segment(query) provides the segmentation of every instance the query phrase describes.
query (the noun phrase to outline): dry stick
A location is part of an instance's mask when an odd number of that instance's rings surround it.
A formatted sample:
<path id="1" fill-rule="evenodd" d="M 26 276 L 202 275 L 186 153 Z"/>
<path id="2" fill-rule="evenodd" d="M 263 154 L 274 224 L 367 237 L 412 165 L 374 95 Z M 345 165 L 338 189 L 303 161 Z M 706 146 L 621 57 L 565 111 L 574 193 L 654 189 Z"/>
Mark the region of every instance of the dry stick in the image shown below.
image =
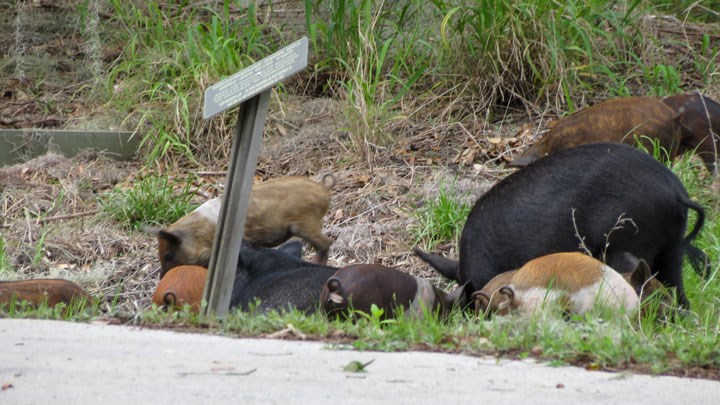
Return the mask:
<path id="1" fill-rule="evenodd" d="M 199 176 L 224 176 L 227 174 L 225 171 L 202 171 L 195 173 Z"/>
<path id="2" fill-rule="evenodd" d="M 81 212 L 79 213 L 69 214 L 43 218 L 38 220 L 38 223 L 42 224 L 58 220 L 62 220 L 75 218 L 92 215 L 96 214 L 100 212 L 100 210 L 93 210 L 91 211 Z"/>

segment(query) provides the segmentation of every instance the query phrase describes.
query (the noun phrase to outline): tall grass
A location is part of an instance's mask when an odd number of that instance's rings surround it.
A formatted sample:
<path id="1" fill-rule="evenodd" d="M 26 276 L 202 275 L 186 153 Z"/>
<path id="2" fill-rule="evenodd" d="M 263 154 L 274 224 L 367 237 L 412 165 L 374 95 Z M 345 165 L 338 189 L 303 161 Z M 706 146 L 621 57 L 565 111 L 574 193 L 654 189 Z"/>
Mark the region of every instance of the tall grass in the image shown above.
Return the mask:
<path id="1" fill-rule="evenodd" d="M 226 130 L 228 124 L 222 116 L 209 124 L 203 122 L 201 113 L 204 89 L 224 77 L 234 73 L 273 51 L 273 44 L 282 45 L 282 39 L 273 35 L 273 29 L 258 23 L 255 6 L 253 1 L 242 16 L 231 15 L 230 7 L 234 2 L 226 0 L 219 6 L 208 5 L 201 7 L 191 5 L 183 6 L 155 2 L 131 2 L 111 0 L 115 20 L 125 28 L 124 35 L 126 43 L 123 56 L 115 67 L 108 74 L 108 89 L 116 106 L 129 113 L 136 126 L 141 130 L 142 142 L 149 163 L 170 156 L 178 156 L 194 162 L 197 157 L 206 158 L 217 157 L 219 144 L 229 144 L 230 131 Z"/>
<path id="2" fill-rule="evenodd" d="M 492 0 L 470 1 L 456 1 L 434 0 L 434 4 L 444 15 L 441 27 L 443 48 L 440 56 L 443 67 L 457 72 L 473 81 L 477 90 L 484 95 L 482 102 L 485 108 L 499 102 L 530 106 L 550 104 L 559 109 L 566 105 L 572 110 L 577 103 L 590 94 L 623 92 L 628 85 L 628 76 L 637 78 L 638 47 L 644 38 L 637 28 L 638 19 L 642 12 L 640 0 L 620 3 L 609 8 L 607 2 L 598 0 L 559 2 L 548 1 L 510 2 Z"/>
<path id="3" fill-rule="evenodd" d="M 433 126 L 472 119 L 476 116 L 491 117 L 490 109 L 513 107 L 532 113 L 549 109 L 557 111 L 574 110 L 595 99 L 638 94 L 662 95 L 681 91 L 688 75 L 703 77 L 709 86 L 717 76 L 717 52 L 708 36 L 693 56 L 694 65 L 675 66 L 657 56 L 658 44 L 646 27 L 645 15 L 667 9 L 664 2 L 632 0 L 611 4 L 601 0 L 541 1 L 458 0 L 358 0 L 304 0 L 306 33 L 288 29 L 271 18 L 259 20 L 257 3 L 228 0 L 218 3 L 148 2 L 111 0 L 114 22 L 121 28 L 119 36 L 124 45 L 123 53 L 107 76 L 107 95 L 116 108 L 131 115 L 127 122 L 140 129 L 148 162 L 175 156 L 191 161 L 226 158 L 233 114 L 206 121 L 201 120 L 202 94 L 209 85 L 307 34 L 312 44 L 307 80 L 319 82 L 324 94 L 339 98 L 344 103 L 348 138 L 357 155 L 369 161 L 385 147 L 394 143 L 405 123 Z"/>
<path id="4" fill-rule="evenodd" d="M 349 125 L 348 132 L 353 146 L 368 160 L 377 147 L 393 143 L 393 136 L 388 131 L 388 126 L 395 120 L 406 118 L 399 103 L 425 74 L 432 59 L 432 47 L 428 41 L 430 32 L 424 12 L 426 5 L 422 0 L 404 0 L 388 2 L 381 0 L 341 1 L 305 0 L 305 6 L 308 30 L 316 57 L 315 74 L 321 74 L 326 70 L 331 71 L 347 102 L 345 112 Z"/>

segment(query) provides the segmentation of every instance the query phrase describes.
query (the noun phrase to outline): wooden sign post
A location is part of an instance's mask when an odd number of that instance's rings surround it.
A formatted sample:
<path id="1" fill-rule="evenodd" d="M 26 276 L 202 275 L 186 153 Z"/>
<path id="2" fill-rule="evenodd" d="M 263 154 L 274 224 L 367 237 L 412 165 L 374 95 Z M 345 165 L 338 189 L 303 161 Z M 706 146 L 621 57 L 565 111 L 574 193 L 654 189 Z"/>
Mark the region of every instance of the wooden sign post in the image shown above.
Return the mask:
<path id="1" fill-rule="evenodd" d="M 271 90 L 272 86 L 302 70 L 307 66 L 308 39 L 305 37 L 208 88 L 205 93 L 204 118 L 209 118 L 240 103 L 237 125 L 233 139 L 232 153 L 228 168 L 225 188 L 216 230 L 203 297 L 207 304 L 203 313 L 213 313 L 218 316 L 223 316 L 228 312 L 243 234 L 251 190 L 261 142 Z"/>

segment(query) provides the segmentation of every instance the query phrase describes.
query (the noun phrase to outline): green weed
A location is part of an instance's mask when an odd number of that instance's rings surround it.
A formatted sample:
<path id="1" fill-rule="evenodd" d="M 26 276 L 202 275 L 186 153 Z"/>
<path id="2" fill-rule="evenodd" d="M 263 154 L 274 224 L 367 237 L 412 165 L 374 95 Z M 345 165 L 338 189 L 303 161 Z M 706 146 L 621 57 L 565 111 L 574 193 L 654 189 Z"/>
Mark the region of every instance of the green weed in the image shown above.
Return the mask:
<path id="1" fill-rule="evenodd" d="M 100 307 L 101 303 L 100 300 L 96 300 L 89 306 L 85 299 L 73 300 L 70 304 L 60 303 L 53 307 L 49 306 L 46 300 L 36 305 L 23 300 L 18 300 L 14 294 L 7 302 L 0 303 L 0 317 L 19 318 L 27 318 L 50 319 L 81 322 L 85 322 L 101 314 Z"/>
<path id="2" fill-rule="evenodd" d="M 4 238 L 0 234 L 0 274 L 4 274 L 12 272 L 12 269 L 9 257 L 7 251 L 6 242 Z M 1 278 L 6 278 L 5 276 Z"/>
<path id="3" fill-rule="evenodd" d="M 417 208 L 414 212 L 416 223 L 409 229 L 415 238 L 415 244 L 422 243 L 424 244 L 425 249 L 431 249 L 441 243 L 449 242 L 453 242 L 457 245 L 461 235 L 462 229 L 471 209 L 471 205 L 459 201 L 451 185 L 448 190 L 443 186 L 441 186 L 435 199 Z"/>
<path id="4" fill-rule="evenodd" d="M 99 197 L 98 201 L 104 213 L 118 221 L 125 227 L 138 230 L 147 225 L 162 225 L 174 222 L 193 208 L 190 202 L 192 195 L 190 191 L 192 184 L 189 178 L 184 182 L 171 181 L 167 176 L 147 176 L 134 183 L 132 187 L 125 189 L 115 189 Z M 180 192 L 176 193 L 176 188 L 180 188 Z"/>
<path id="5" fill-rule="evenodd" d="M 659 97 L 681 93 L 682 93 L 681 82 L 681 78 L 679 73 L 673 66 L 660 64 L 653 65 L 655 66 L 645 68 L 645 79 L 651 86 L 651 94 Z"/>

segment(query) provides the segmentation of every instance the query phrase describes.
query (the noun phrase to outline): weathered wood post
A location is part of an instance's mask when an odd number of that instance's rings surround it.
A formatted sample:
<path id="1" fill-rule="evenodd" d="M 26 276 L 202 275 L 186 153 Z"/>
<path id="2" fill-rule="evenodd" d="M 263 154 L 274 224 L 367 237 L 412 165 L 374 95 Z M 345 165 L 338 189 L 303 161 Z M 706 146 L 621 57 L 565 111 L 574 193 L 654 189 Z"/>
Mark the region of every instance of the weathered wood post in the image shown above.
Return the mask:
<path id="1" fill-rule="evenodd" d="M 204 119 L 209 118 L 234 106 L 240 104 L 236 129 L 234 134 L 231 159 L 229 163 L 224 193 L 213 245 L 203 297 L 208 304 L 203 311 L 222 317 L 228 312 L 249 201 L 272 86 L 307 67 L 308 38 L 303 38 L 225 79 L 211 86 L 206 90 L 204 100 Z"/>

